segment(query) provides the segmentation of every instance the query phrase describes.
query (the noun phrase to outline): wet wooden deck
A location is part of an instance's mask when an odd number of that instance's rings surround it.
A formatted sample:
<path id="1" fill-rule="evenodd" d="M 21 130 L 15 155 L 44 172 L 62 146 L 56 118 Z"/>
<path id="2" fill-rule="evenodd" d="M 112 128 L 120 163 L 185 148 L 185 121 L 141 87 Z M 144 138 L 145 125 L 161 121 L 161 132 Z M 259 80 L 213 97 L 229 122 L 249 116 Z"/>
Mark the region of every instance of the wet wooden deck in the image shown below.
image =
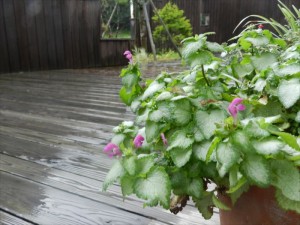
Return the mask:
<path id="1" fill-rule="evenodd" d="M 19 225 L 38 224 L 48 225 L 105 224 L 123 225 L 127 224 L 148 225 L 184 224 L 189 225 L 219 225 L 218 214 L 211 221 L 205 221 L 194 207 L 189 204 L 183 211 L 176 216 L 161 208 L 142 208 L 142 202 L 134 197 L 127 198 L 124 202 L 118 185 L 112 186 L 106 194 L 100 191 L 105 175 L 108 171 L 113 161 L 102 153 L 103 146 L 110 140 L 112 128 L 126 118 L 131 117 L 124 106 L 119 100 L 118 93 L 120 86 L 119 69 L 106 68 L 91 70 L 68 70 L 5 74 L 0 74 L 0 218 L 1 224 Z"/>

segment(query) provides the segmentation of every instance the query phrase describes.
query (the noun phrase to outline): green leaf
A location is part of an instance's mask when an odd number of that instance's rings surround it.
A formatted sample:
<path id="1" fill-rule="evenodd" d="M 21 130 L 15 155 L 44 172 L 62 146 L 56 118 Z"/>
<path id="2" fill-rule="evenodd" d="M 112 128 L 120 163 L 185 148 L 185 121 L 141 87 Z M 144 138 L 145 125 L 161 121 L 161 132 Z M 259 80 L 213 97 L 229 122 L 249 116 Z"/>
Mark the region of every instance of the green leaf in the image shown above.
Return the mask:
<path id="1" fill-rule="evenodd" d="M 252 141 L 253 145 L 254 149 L 255 148 L 257 153 L 265 155 L 273 154 L 277 154 L 284 146 L 284 143 L 281 141 L 273 137 L 268 137 L 270 138 L 265 138 L 261 140 L 254 140 Z"/>
<path id="2" fill-rule="evenodd" d="M 249 42 L 254 46 L 259 47 L 267 45 L 269 42 L 268 38 L 267 38 L 263 36 L 264 37 L 258 37 L 254 38 L 250 37 L 244 39 Z"/>
<path id="3" fill-rule="evenodd" d="M 230 211 L 230 208 L 222 202 L 213 194 L 212 196 L 212 200 L 215 206 L 220 209 L 228 211 L 229 209 Z"/>
<path id="4" fill-rule="evenodd" d="M 280 206 L 285 210 L 291 210 L 296 211 L 299 215 L 300 213 L 300 201 L 295 201 L 288 198 L 283 195 L 281 191 L 277 189 L 275 195 L 277 201 L 279 205 Z"/>
<path id="5" fill-rule="evenodd" d="M 236 151 L 230 143 L 223 143 L 223 142 L 219 144 L 216 151 L 216 157 L 219 164 L 220 164 L 219 173 L 221 177 L 224 177 L 227 172 L 228 174 L 229 169 L 235 164 L 236 164 L 240 157 L 239 153 Z"/>
<path id="6" fill-rule="evenodd" d="M 149 155 L 145 155 L 147 156 L 140 157 L 136 162 L 137 173 L 142 175 L 147 173 L 154 165 L 154 160 L 153 156 Z"/>
<path id="7" fill-rule="evenodd" d="M 116 161 L 113 165 L 110 170 L 106 176 L 104 181 L 103 183 L 102 190 L 105 191 L 106 191 L 109 186 L 115 182 L 118 178 L 122 177 L 125 173 L 125 171 L 120 162 L 121 161 Z"/>
<path id="8" fill-rule="evenodd" d="M 245 76 L 251 74 L 254 69 L 254 68 L 250 63 L 248 64 L 236 64 L 232 65 L 232 67 L 233 71 L 236 76 L 241 78 Z"/>
<path id="9" fill-rule="evenodd" d="M 191 54 L 195 53 L 199 50 L 201 49 L 205 42 L 205 40 L 201 39 L 199 39 L 199 40 L 191 42 L 186 42 L 186 43 L 183 48 L 182 52 L 182 56 L 185 58 L 188 58 Z"/>
<path id="10" fill-rule="evenodd" d="M 287 80 L 282 80 L 279 85 L 278 88 L 278 96 L 280 101 L 283 105 L 285 108 L 289 108 L 295 104 L 297 102 L 300 97 L 300 79 L 298 78 L 293 78 L 295 79 Z"/>
<path id="11" fill-rule="evenodd" d="M 293 64 L 292 64 L 285 66 L 284 67 L 279 69 L 277 72 L 278 75 L 281 76 L 286 76 L 295 74 L 300 73 L 300 64 L 296 63 L 295 63 Z"/>
<path id="12" fill-rule="evenodd" d="M 190 121 L 192 117 L 191 112 L 191 106 L 190 102 L 186 99 L 182 99 L 172 103 L 172 118 L 174 121 L 175 125 L 181 126 L 185 125 Z"/>
<path id="13" fill-rule="evenodd" d="M 156 81 L 154 81 L 154 83 L 153 81 L 145 91 L 142 97 L 143 100 L 147 99 L 148 97 L 152 97 L 151 96 L 165 87 L 165 84 L 163 83 L 159 83 Z"/>
<path id="14" fill-rule="evenodd" d="M 230 138 L 230 140 L 233 146 L 240 151 L 244 153 L 248 154 L 248 153 L 253 151 L 253 147 L 251 142 L 250 141 L 249 136 L 250 136 L 248 132 L 244 132 L 248 130 L 247 129 L 243 130 L 244 131 L 239 130 L 233 134 Z"/>
<path id="15" fill-rule="evenodd" d="M 195 114 L 195 120 L 199 129 L 200 129 L 206 139 L 211 139 L 209 138 L 213 135 L 216 128 L 216 123 L 220 123 L 224 121 L 226 117 L 225 113 L 221 110 L 212 110 L 211 112 L 201 111 L 197 111 Z"/>
<path id="16" fill-rule="evenodd" d="M 270 172 L 269 168 L 268 161 L 261 156 L 255 155 L 248 155 L 246 159 L 242 162 L 242 167 L 241 167 L 244 174 L 247 178 L 255 184 L 260 187 L 267 187 L 270 183 Z"/>
<path id="17" fill-rule="evenodd" d="M 152 142 L 155 138 L 157 138 L 160 134 L 159 124 L 156 123 L 148 120 L 147 122 L 146 120 L 145 134 L 146 132 L 146 139 L 148 143 Z"/>
<path id="18" fill-rule="evenodd" d="M 231 188 L 227 191 L 225 192 L 231 194 L 236 192 L 237 191 L 243 186 L 247 183 L 247 179 L 244 177 L 242 177 L 242 178 L 238 180 L 238 181 L 235 186 L 229 187 Z"/>
<path id="19" fill-rule="evenodd" d="M 135 163 L 136 157 L 134 156 L 130 156 L 132 157 L 127 157 L 122 159 L 122 164 L 123 166 L 130 175 L 135 175 L 136 171 L 136 161 Z"/>
<path id="20" fill-rule="evenodd" d="M 130 105 L 136 96 L 138 92 L 136 88 L 137 87 L 133 87 L 130 91 L 127 90 L 125 86 L 123 86 L 120 90 L 119 94 L 121 99 L 126 105 L 130 106 Z"/>
<path id="21" fill-rule="evenodd" d="M 261 71 L 266 69 L 272 65 L 273 64 L 277 62 L 277 60 L 276 55 L 275 55 L 271 53 L 264 53 L 259 56 L 255 56 L 251 57 L 252 63 L 256 70 Z"/>
<path id="22" fill-rule="evenodd" d="M 184 170 L 179 170 L 171 174 L 171 178 L 172 188 L 175 189 L 179 190 L 182 189 L 182 192 L 180 193 L 175 193 L 178 194 L 184 194 L 185 190 L 189 185 L 188 184 L 189 182 L 186 171 Z"/>
<path id="23" fill-rule="evenodd" d="M 173 96 L 173 94 L 169 92 L 165 91 L 163 92 L 156 97 L 156 101 L 161 101 L 171 99 Z"/>
<path id="24" fill-rule="evenodd" d="M 133 193 L 134 191 L 133 186 L 134 188 L 135 179 L 134 177 L 127 175 L 126 175 L 122 177 L 120 181 L 121 187 L 122 192 L 123 196 L 129 195 Z"/>
<path id="25" fill-rule="evenodd" d="M 272 177 L 272 184 L 282 191 L 282 193 L 285 197 L 295 201 L 300 201 L 300 173 L 297 167 L 292 164 L 294 163 L 283 160 L 279 160 L 275 161 L 272 161 L 271 165 L 273 170 Z"/>
<path id="26" fill-rule="evenodd" d="M 195 198 L 193 198 L 194 203 L 195 201 L 195 205 L 198 209 L 198 210 L 206 220 L 210 219 L 212 217 L 213 213 L 213 204 L 212 197 L 213 193 L 208 192 L 204 192 L 203 197 L 199 199 Z"/>
<path id="27" fill-rule="evenodd" d="M 111 142 L 119 146 L 124 140 L 126 136 L 123 134 L 115 134 L 112 139 Z"/>
<path id="28" fill-rule="evenodd" d="M 193 147 L 193 152 L 197 159 L 198 159 L 205 162 L 206 160 L 207 153 L 209 149 L 210 145 L 211 147 L 211 142 L 209 141 L 202 141 L 204 142 L 194 144 Z"/>
<path id="29" fill-rule="evenodd" d="M 203 65 L 210 64 L 213 58 L 213 57 L 212 53 L 208 51 L 202 51 L 204 50 L 197 52 L 191 55 L 187 60 L 187 62 L 192 66 L 190 67 L 194 67 L 198 65 Z"/>
<path id="30" fill-rule="evenodd" d="M 183 148 L 173 148 L 170 152 L 171 157 L 174 163 L 177 167 L 181 167 L 185 165 L 190 159 L 192 153 L 192 149 L 191 148 L 185 149 L 187 148 L 181 149 Z"/>
<path id="31" fill-rule="evenodd" d="M 249 186 L 248 183 L 245 183 L 234 192 L 230 194 L 229 194 L 233 204 L 235 204 L 237 200 L 238 200 L 241 195 L 249 190 Z"/>
<path id="32" fill-rule="evenodd" d="M 130 91 L 134 85 L 135 86 L 138 82 L 138 78 L 139 79 L 137 75 L 132 73 L 128 73 L 123 77 L 122 78 L 122 83 L 125 87 L 127 91 Z"/>
<path id="33" fill-rule="evenodd" d="M 244 140 L 242 144 L 239 140 L 236 141 L 238 141 L 243 145 L 247 144 L 248 148 L 250 145 L 250 143 L 248 138 L 246 137 L 248 136 L 258 138 L 268 137 L 270 134 L 270 133 L 260 127 L 260 125 L 255 121 L 249 121 L 249 123 L 245 126 L 243 130 L 244 136 L 243 140 Z M 235 137 L 238 139 L 239 139 L 239 137 Z M 246 138 L 248 139 L 245 139 Z"/>
<path id="34" fill-rule="evenodd" d="M 156 122 L 158 122 L 162 120 L 166 120 L 166 121 L 170 120 L 171 116 L 171 111 L 169 107 L 166 103 L 162 103 L 158 104 L 158 109 L 150 112 L 149 115 L 149 120 Z"/>
<path id="35" fill-rule="evenodd" d="M 196 179 L 192 179 L 188 186 L 187 187 L 187 194 L 190 196 L 197 197 L 195 198 L 200 198 L 203 194 L 204 190 L 203 186 L 203 182 L 202 179 L 198 178 Z"/>
<path id="36" fill-rule="evenodd" d="M 223 52 L 224 50 L 223 46 L 215 42 L 208 42 L 207 40 L 206 45 L 207 47 L 210 51 L 215 52 Z"/>
<path id="37" fill-rule="evenodd" d="M 211 160 L 214 150 L 215 150 L 217 145 L 221 140 L 220 138 L 216 137 L 212 140 L 212 141 L 207 151 L 206 157 L 205 158 L 205 162 L 208 163 L 208 162 L 213 160 Z"/>
<path id="38" fill-rule="evenodd" d="M 147 200 L 147 205 L 151 206 L 155 206 L 159 204 L 163 206 L 166 209 L 168 209 L 170 205 L 171 185 L 168 175 L 162 167 L 153 167 L 148 173 L 146 178 L 137 178 L 137 179 L 134 186 L 134 191 L 138 197 Z"/>
<path id="39" fill-rule="evenodd" d="M 187 137 L 187 134 L 185 130 L 176 130 L 178 131 L 174 132 L 169 141 L 169 146 L 167 150 L 170 150 L 174 148 L 179 148 L 186 149 L 190 147 L 193 144 L 194 140 L 192 137 Z"/>

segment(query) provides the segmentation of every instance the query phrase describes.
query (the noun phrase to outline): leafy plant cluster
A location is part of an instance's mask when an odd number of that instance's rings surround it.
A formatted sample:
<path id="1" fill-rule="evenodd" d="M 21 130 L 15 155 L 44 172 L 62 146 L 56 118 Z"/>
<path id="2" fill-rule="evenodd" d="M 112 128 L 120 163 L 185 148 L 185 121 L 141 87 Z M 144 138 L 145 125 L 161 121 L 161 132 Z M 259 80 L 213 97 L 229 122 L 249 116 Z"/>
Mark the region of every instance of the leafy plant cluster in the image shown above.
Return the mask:
<path id="1" fill-rule="evenodd" d="M 189 20 L 184 16 L 184 11 L 179 9 L 177 5 L 173 3 L 169 2 L 163 7 L 164 8 L 158 10 L 158 15 L 156 13 L 152 18 L 153 22 L 154 22 L 155 26 L 153 33 L 154 40 L 158 43 L 163 46 L 166 46 L 169 42 L 170 41 L 165 29 L 161 23 L 159 18 L 158 16 L 159 15 L 166 25 L 175 43 L 175 44 L 180 45 L 181 41 L 183 39 L 192 35 L 192 27 Z"/>
<path id="2" fill-rule="evenodd" d="M 229 195 L 233 203 L 251 186 L 266 188 L 272 186 L 276 189 L 276 199 L 282 208 L 300 213 L 300 135 L 300 40 L 296 38 L 288 40 L 274 36 L 269 30 L 259 29 L 252 26 L 237 37 L 235 43 L 222 45 L 207 41 L 207 33 L 185 39 L 182 54 L 191 69 L 178 73 L 161 73 L 153 80 L 142 80 L 138 64 L 130 63 L 121 73 L 123 87 L 120 92 L 120 96 L 124 103 L 130 106 L 137 118 L 134 122 L 125 121 L 113 130 L 115 134 L 111 142 L 120 148 L 122 155 L 109 172 L 103 185 L 105 191 L 115 180 L 120 182 L 123 195 L 135 194 L 146 201 L 144 205 L 151 206 L 161 205 L 168 209 L 191 198 L 205 219 L 212 217 L 214 206 L 224 210 L 230 209 L 218 197 L 217 192 Z M 241 112 L 237 104 L 235 114 L 229 112 L 228 106 L 238 98 L 246 109 Z M 133 141 L 138 135 L 145 138 L 140 146 L 136 146 Z M 216 188 L 210 188 L 212 182 Z"/>

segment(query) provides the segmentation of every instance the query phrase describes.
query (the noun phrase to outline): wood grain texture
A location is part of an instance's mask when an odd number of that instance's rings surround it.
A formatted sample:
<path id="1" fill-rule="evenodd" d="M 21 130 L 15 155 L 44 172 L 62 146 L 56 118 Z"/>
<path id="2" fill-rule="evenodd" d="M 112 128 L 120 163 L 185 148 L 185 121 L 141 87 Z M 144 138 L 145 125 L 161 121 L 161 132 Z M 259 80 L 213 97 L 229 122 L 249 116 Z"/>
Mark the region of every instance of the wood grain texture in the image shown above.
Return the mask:
<path id="1" fill-rule="evenodd" d="M 118 93 L 120 87 L 119 68 L 106 68 L 102 69 L 67 70 L 4 74 L 0 76 L 0 169 L 2 173 L 1 178 L 0 208 L 16 219 L 25 219 L 33 223 L 50 225 L 63 224 L 135 224 L 164 225 L 168 224 L 219 225 L 218 213 L 211 221 L 205 221 L 190 202 L 183 212 L 176 216 L 161 208 L 143 208 L 143 202 L 134 196 L 130 196 L 123 201 L 120 185 L 114 184 L 107 193 L 100 192 L 101 186 L 113 161 L 102 152 L 103 147 L 111 139 L 113 127 L 120 122 L 132 118 L 128 110 L 119 100 Z M 175 70 L 177 64 L 167 65 L 157 65 L 157 69 Z M 146 69 L 148 77 L 156 73 L 155 66 L 151 65 Z"/>
<path id="2" fill-rule="evenodd" d="M 28 222 L 19 218 L 14 215 L 12 215 L 4 211 L 0 210 L 0 219 L 1 225 L 33 225 L 33 223 Z"/>

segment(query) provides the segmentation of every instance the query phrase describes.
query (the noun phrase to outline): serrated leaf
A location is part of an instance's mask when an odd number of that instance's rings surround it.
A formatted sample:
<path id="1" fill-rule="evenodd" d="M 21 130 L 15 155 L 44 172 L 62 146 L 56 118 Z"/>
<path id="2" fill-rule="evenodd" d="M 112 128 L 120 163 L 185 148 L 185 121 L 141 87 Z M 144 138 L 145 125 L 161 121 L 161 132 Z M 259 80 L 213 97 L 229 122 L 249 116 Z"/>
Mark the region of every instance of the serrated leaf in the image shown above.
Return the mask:
<path id="1" fill-rule="evenodd" d="M 156 101 L 160 101 L 170 99 L 173 97 L 173 94 L 169 92 L 165 91 L 163 92 L 156 97 Z"/>
<path id="2" fill-rule="evenodd" d="M 213 58 L 213 57 L 212 53 L 208 51 L 202 51 L 204 50 L 197 52 L 191 55 L 187 60 L 188 63 L 190 63 L 190 65 L 192 68 L 198 65 L 205 65 L 210 64 Z"/>
<path id="3" fill-rule="evenodd" d="M 181 99 L 183 100 L 179 100 L 172 103 L 172 117 L 174 121 L 175 125 L 182 126 L 187 124 L 191 119 L 192 118 L 191 113 L 191 106 L 190 102 L 186 99 Z"/>
<path id="4" fill-rule="evenodd" d="M 131 176 L 126 175 L 122 177 L 120 181 L 121 187 L 122 192 L 123 196 L 129 195 L 133 193 L 134 191 L 133 186 L 134 188 L 135 178 Z"/>
<path id="5" fill-rule="evenodd" d="M 137 163 L 136 161 L 137 173 L 140 174 L 146 174 L 154 165 L 154 160 L 153 156 L 152 156 L 148 155 L 150 156 L 145 156 L 138 158 Z"/>
<path id="6" fill-rule="evenodd" d="M 198 210 L 206 220 L 210 219 L 212 217 L 213 213 L 213 205 L 212 196 L 213 194 L 208 192 L 204 192 L 204 196 L 203 197 L 199 199 L 195 198 L 193 198 L 193 201 L 195 202 L 195 206 L 199 209 Z"/>
<path id="7" fill-rule="evenodd" d="M 194 128 L 194 138 L 196 142 L 202 142 L 200 141 L 204 140 L 204 136 L 200 129 L 196 126 Z"/>
<path id="8" fill-rule="evenodd" d="M 281 68 L 277 71 L 277 75 L 282 76 L 286 76 L 295 74 L 300 73 L 300 64 L 296 63 L 295 63 L 293 64 L 292 64 L 285 66 L 282 68 Z"/>
<path id="9" fill-rule="evenodd" d="M 102 186 L 102 190 L 105 191 L 106 191 L 109 186 L 114 183 L 117 179 L 121 177 L 125 174 L 125 170 L 121 164 L 120 161 L 116 161 L 113 165 L 110 170 L 106 176 Z"/>
<path id="10" fill-rule="evenodd" d="M 189 182 L 186 171 L 179 170 L 171 174 L 171 178 L 172 188 L 175 189 L 184 189 L 181 191 L 185 192 L 187 190 L 185 190 L 188 186 L 188 182 Z M 180 194 L 182 194 L 181 192 Z"/>
<path id="11" fill-rule="evenodd" d="M 148 173 L 146 178 L 138 178 L 135 183 L 134 187 L 134 191 L 138 197 L 147 200 L 147 205 L 151 206 L 155 206 L 159 204 L 163 206 L 166 209 L 168 209 L 170 205 L 171 186 L 170 181 L 168 175 L 162 167 L 153 167 Z"/>
<path id="12" fill-rule="evenodd" d="M 268 38 L 264 37 L 264 36 L 260 37 L 254 37 L 256 38 L 249 37 L 244 39 L 249 42 L 254 46 L 258 47 L 263 46 L 268 44 L 269 42 Z"/>
<path id="13" fill-rule="evenodd" d="M 245 145 L 246 144 L 249 148 L 250 144 L 249 140 L 246 136 L 248 136 L 258 138 L 267 137 L 271 134 L 270 133 L 260 127 L 260 126 L 257 122 L 253 121 L 249 121 L 249 123 L 245 126 L 243 130 L 244 135 L 244 140 L 242 144 L 241 141 L 237 140 L 238 141 L 243 145 Z M 247 138 L 247 140 L 245 140 L 245 138 Z M 236 138 L 238 138 L 237 136 Z"/>
<path id="14" fill-rule="evenodd" d="M 293 210 L 300 214 L 300 201 L 294 201 L 284 196 L 281 191 L 277 189 L 275 193 L 275 196 L 277 201 L 279 205 L 280 206 L 285 210 Z"/>
<path id="15" fill-rule="evenodd" d="M 216 128 L 216 123 L 220 123 L 223 122 L 226 117 L 224 112 L 221 110 L 212 110 L 211 112 L 201 111 L 197 111 L 195 114 L 195 120 L 199 129 L 201 130 L 205 138 L 208 139 L 213 135 Z"/>
<path id="16" fill-rule="evenodd" d="M 158 122 L 162 120 L 163 119 L 167 121 L 171 119 L 171 111 L 169 107 L 166 103 L 160 103 L 162 104 L 158 104 L 158 109 L 150 112 L 149 115 L 149 120 L 156 122 Z"/>
<path id="17" fill-rule="evenodd" d="M 190 183 L 188 184 L 187 189 L 187 194 L 190 196 L 197 197 L 195 198 L 200 198 L 203 194 L 204 189 L 203 186 L 203 180 L 199 178 L 195 179 L 192 179 Z"/>
<path id="18" fill-rule="evenodd" d="M 229 210 L 231 209 L 227 206 L 227 205 L 222 202 L 213 194 L 212 196 L 212 200 L 215 206 L 220 209 L 228 211 Z"/>
<path id="19" fill-rule="evenodd" d="M 260 187 L 267 187 L 270 183 L 270 171 L 268 163 L 268 161 L 261 156 L 255 155 L 248 155 L 248 156 L 242 163 L 242 168 L 241 166 L 244 175 L 251 181 L 255 184 Z"/>
<path id="20" fill-rule="evenodd" d="M 132 73 L 127 73 L 126 75 L 122 77 L 122 83 L 125 87 L 128 90 L 126 91 L 130 91 L 133 86 L 137 84 L 138 80 L 139 79 L 137 75 Z"/>
<path id="21" fill-rule="evenodd" d="M 277 62 L 277 60 L 276 55 L 275 55 L 271 53 L 264 53 L 259 56 L 255 56 L 251 57 L 251 59 L 252 63 L 256 70 L 261 71 L 267 69 L 269 67 L 273 64 Z"/>
<path id="22" fill-rule="evenodd" d="M 210 51 L 215 52 L 223 52 L 224 50 L 223 46 L 215 42 L 208 42 L 207 40 L 206 45 L 207 47 Z"/>
<path id="23" fill-rule="evenodd" d="M 211 142 L 209 141 L 202 141 L 204 142 L 194 144 L 193 147 L 193 152 L 197 159 L 198 159 L 205 162 L 206 160 L 207 153 L 211 144 Z"/>
<path id="24" fill-rule="evenodd" d="M 231 142 L 234 147 L 240 151 L 245 153 L 248 154 L 250 152 L 254 151 L 253 148 L 252 143 L 250 141 L 249 136 L 250 136 L 248 132 L 246 134 L 245 130 L 243 131 L 239 130 L 233 134 L 230 139 Z"/>
<path id="25" fill-rule="evenodd" d="M 177 168 L 178 166 L 179 168 L 183 166 L 188 162 L 190 158 L 192 153 L 192 149 L 190 148 L 186 149 L 178 148 L 172 148 L 174 149 L 170 150 L 170 154 L 173 161 Z"/>
<path id="26" fill-rule="evenodd" d="M 293 78 L 295 79 L 287 80 L 282 80 L 279 85 L 278 88 L 278 96 L 280 101 L 283 105 L 285 108 L 289 108 L 295 104 L 297 102 L 300 97 L 300 79 L 298 78 Z"/>
<path id="27" fill-rule="evenodd" d="M 283 160 L 276 160 L 278 161 L 273 161 L 271 165 L 273 170 L 272 177 L 272 184 L 282 191 L 283 195 L 291 200 L 298 201 L 300 201 L 300 173 L 297 167 L 292 164 L 294 163 Z"/>
<path id="28" fill-rule="evenodd" d="M 204 44 L 205 41 L 203 39 L 199 39 L 199 40 L 191 42 L 186 42 L 186 45 L 185 43 L 182 51 L 182 55 L 184 58 L 188 58 L 190 55 L 196 52 L 201 49 Z"/>
<path id="29" fill-rule="evenodd" d="M 171 137 L 169 141 L 169 146 L 167 150 L 170 150 L 174 148 L 180 148 L 185 149 L 190 147 L 194 141 L 195 140 L 191 137 L 187 137 L 187 134 L 185 130 L 177 130 Z"/>
<path id="30" fill-rule="evenodd" d="M 219 143 L 218 148 L 217 146 L 216 154 L 217 162 L 220 164 L 219 173 L 221 177 L 224 177 L 227 172 L 228 174 L 229 169 L 238 161 L 240 156 L 239 154 L 233 147 L 230 143 Z"/>
<path id="31" fill-rule="evenodd" d="M 148 143 L 152 142 L 155 138 L 157 138 L 160 134 L 159 124 L 156 123 L 152 121 L 147 120 L 149 121 L 146 121 L 146 125 L 145 129 L 146 139 Z"/>
<path id="32" fill-rule="evenodd" d="M 254 86 L 254 90 L 258 91 L 259 92 L 263 91 L 263 90 L 265 87 L 267 83 L 267 81 L 265 79 L 259 78 L 256 82 Z"/>
<path id="33" fill-rule="evenodd" d="M 236 64 L 232 65 L 233 71 L 235 74 L 237 76 L 242 78 L 243 77 L 250 74 L 254 69 L 254 68 L 250 63 L 248 64 Z"/>
<path id="34" fill-rule="evenodd" d="M 252 140 L 253 146 L 256 150 L 257 153 L 265 155 L 273 154 L 277 154 L 284 146 L 284 143 L 281 141 L 273 137 L 269 137 L 271 138 L 265 138 L 261 140 Z"/>
<path id="35" fill-rule="evenodd" d="M 142 97 L 143 101 L 144 100 L 149 97 L 150 97 L 157 92 L 165 87 L 165 84 L 163 83 L 158 83 L 157 81 L 153 81 L 145 91 Z"/>
<path id="36" fill-rule="evenodd" d="M 132 157 L 123 158 L 122 160 L 122 164 L 123 166 L 130 175 L 134 175 L 136 172 L 136 161 L 135 163 L 136 157 L 134 156 L 130 156 Z"/>
<path id="37" fill-rule="evenodd" d="M 119 146 L 124 140 L 126 136 L 123 134 L 115 134 L 112 139 L 111 142 Z"/>

